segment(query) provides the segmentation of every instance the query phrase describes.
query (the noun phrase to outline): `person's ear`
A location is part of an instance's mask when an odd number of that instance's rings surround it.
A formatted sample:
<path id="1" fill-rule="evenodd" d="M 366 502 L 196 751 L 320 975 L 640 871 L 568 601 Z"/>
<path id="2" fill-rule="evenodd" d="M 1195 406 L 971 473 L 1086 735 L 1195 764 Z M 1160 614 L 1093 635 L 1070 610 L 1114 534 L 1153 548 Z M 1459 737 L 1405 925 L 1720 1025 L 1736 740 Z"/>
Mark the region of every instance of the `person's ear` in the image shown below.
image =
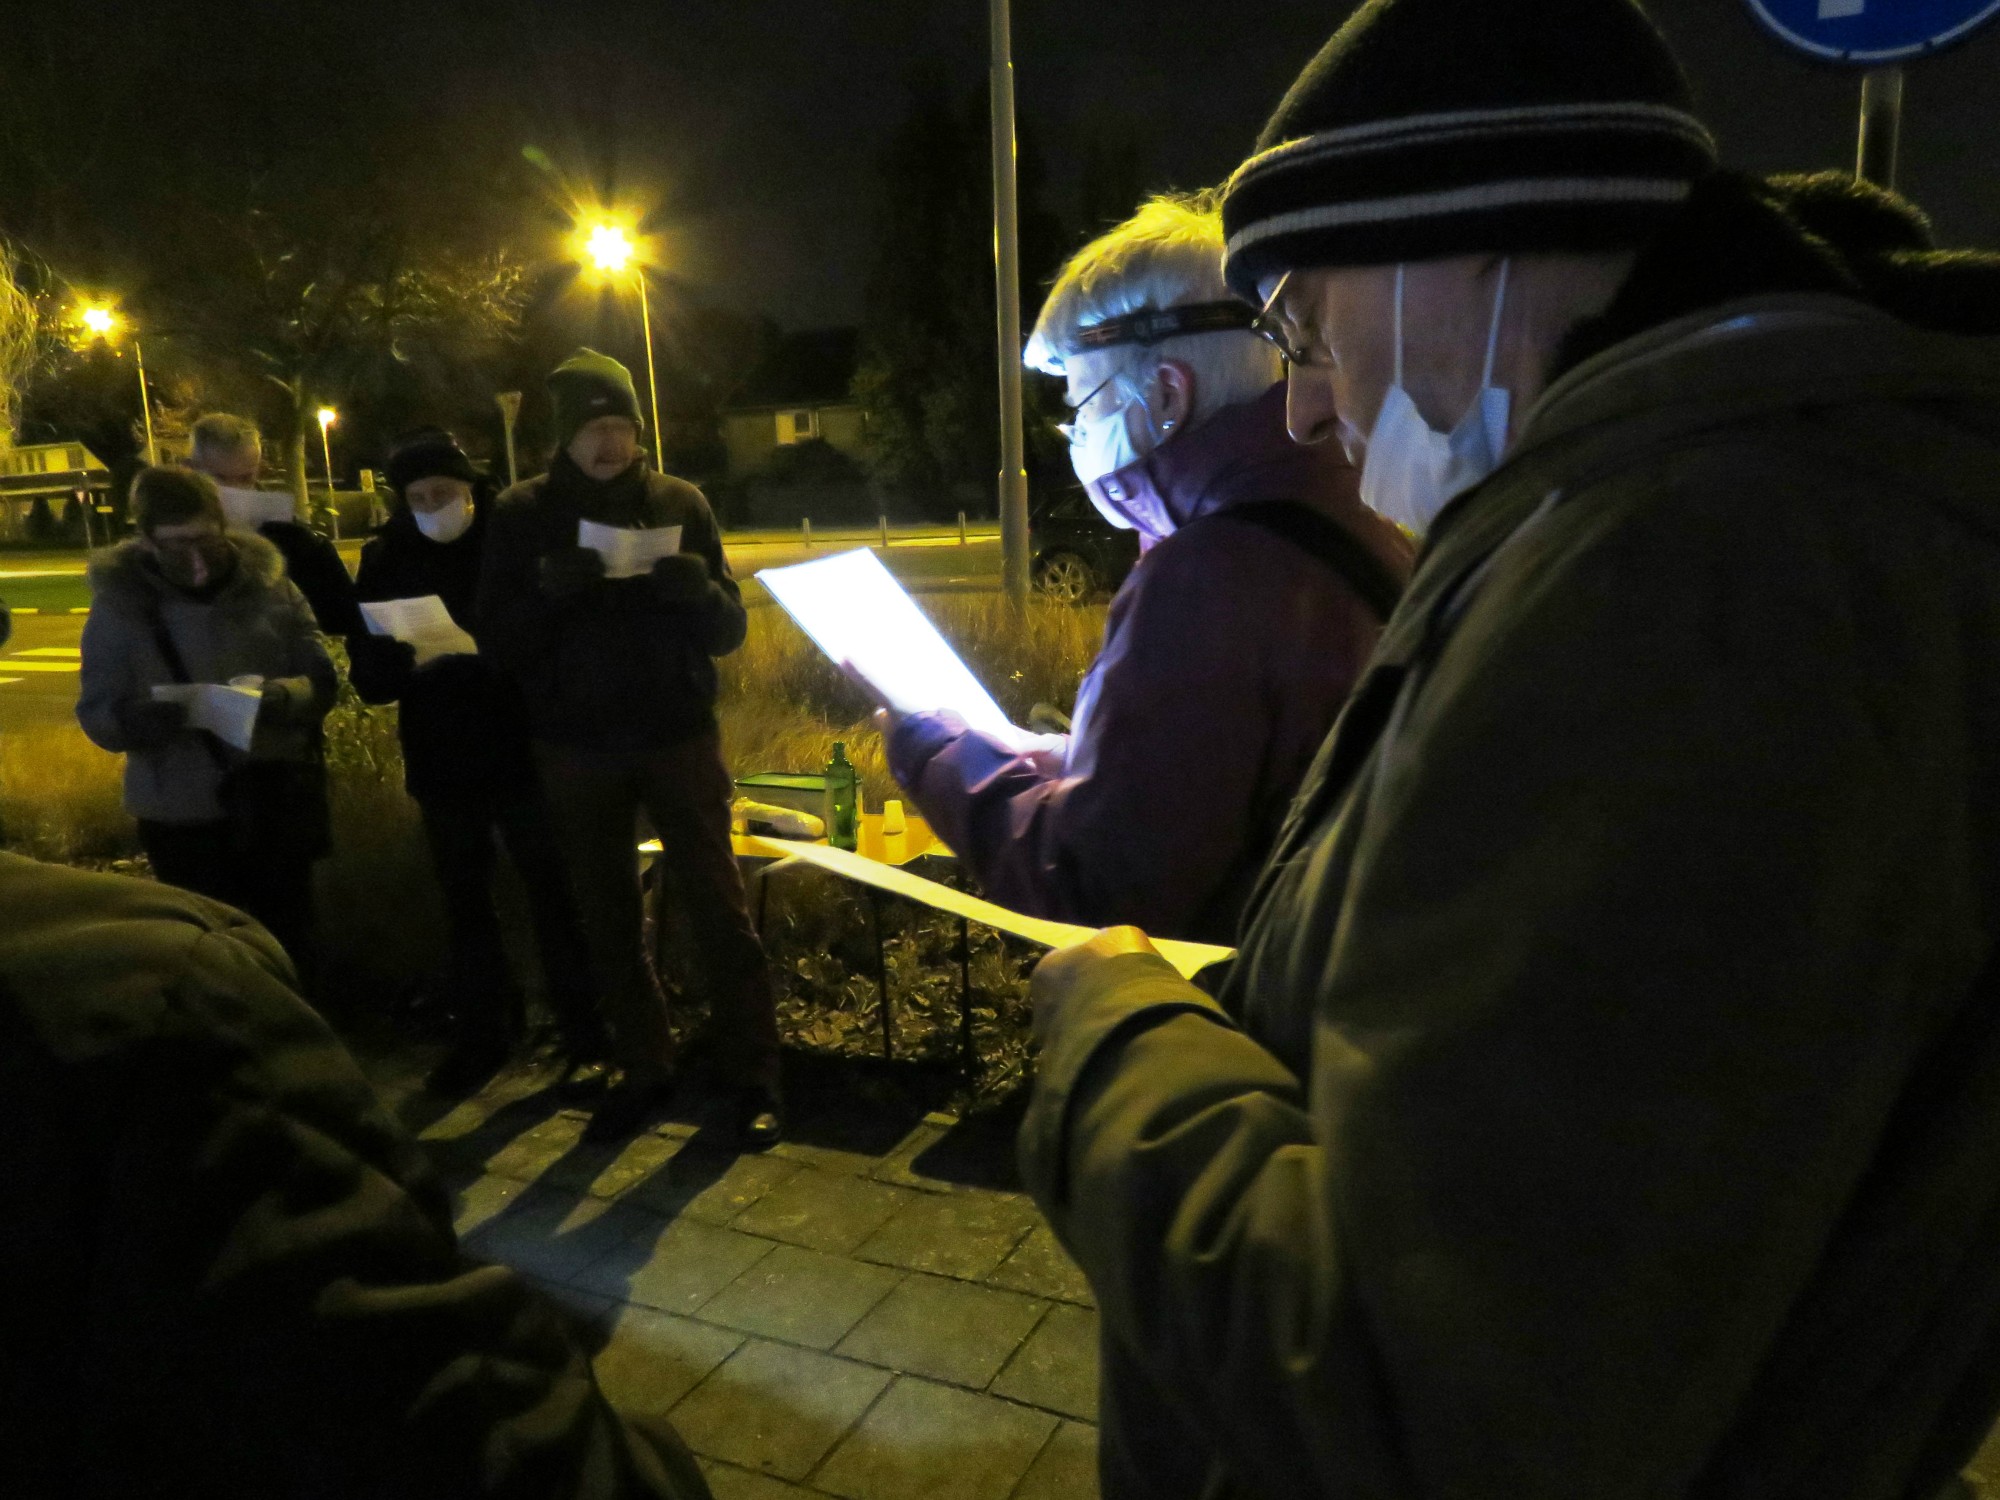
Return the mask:
<path id="1" fill-rule="evenodd" d="M 1198 378 L 1193 368 L 1181 360 L 1165 360 L 1158 365 L 1154 373 L 1154 381 L 1158 394 L 1152 408 L 1152 415 L 1164 437 L 1178 431 L 1188 423 L 1195 408 Z"/>

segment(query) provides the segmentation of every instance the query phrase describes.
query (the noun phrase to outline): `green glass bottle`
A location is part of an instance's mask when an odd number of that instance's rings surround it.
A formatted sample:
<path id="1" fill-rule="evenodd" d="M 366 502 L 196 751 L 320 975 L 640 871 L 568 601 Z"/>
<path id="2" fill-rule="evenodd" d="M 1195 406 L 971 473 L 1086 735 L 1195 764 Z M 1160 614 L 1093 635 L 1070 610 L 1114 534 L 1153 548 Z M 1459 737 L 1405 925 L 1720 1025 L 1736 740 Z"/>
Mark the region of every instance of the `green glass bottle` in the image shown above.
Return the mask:
<path id="1" fill-rule="evenodd" d="M 846 756 L 845 742 L 835 742 L 832 757 L 824 771 L 829 842 L 833 847 L 849 850 L 857 849 L 860 818 L 857 772 Z"/>

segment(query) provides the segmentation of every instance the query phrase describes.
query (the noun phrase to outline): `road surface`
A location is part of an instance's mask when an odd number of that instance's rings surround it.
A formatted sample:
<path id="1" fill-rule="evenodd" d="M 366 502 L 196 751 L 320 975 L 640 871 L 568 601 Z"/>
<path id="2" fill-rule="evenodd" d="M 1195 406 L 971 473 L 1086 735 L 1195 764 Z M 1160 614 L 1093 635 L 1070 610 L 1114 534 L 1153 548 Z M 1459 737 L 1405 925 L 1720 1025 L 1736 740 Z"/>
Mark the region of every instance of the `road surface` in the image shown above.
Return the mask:
<path id="1" fill-rule="evenodd" d="M 37 724 L 73 722 L 80 639 L 88 604 L 81 554 L 0 554 L 0 594 L 14 610 L 14 637 L 0 652 L 0 734 Z M 732 568 L 743 583 L 745 601 L 753 607 L 769 607 L 769 595 L 750 576 L 760 569 L 787 565 L 870 544 L 915 594 L 996 591 L 1002 582 L 998 536 L 974 532 L 963 545 L 956 536 L 891 534 L 891 546 L 884 552 L 873 531 L 820 535 L 809 549 L 796 533 L 734 535 L 724 539 Z M 340 547 L 351 571 L 358 561 L 358 542 Z"/>

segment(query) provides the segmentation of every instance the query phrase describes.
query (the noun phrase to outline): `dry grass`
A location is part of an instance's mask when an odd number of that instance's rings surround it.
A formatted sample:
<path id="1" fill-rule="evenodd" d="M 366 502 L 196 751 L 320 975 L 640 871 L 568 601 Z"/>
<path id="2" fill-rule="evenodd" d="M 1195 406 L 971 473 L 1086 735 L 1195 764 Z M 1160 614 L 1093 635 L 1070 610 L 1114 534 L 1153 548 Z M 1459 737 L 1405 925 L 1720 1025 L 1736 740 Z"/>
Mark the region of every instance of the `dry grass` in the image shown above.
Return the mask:
<path id="1" fill-rule="evenodd" d="M 136 829 L 121 807 L 122 758 L 97 749 L 74 724 L 57 724 L 0 733 L 0 843 L 11 850 L 40 859 L 64 862 L 97 862 L 130 857 L 137 852 Z"/>

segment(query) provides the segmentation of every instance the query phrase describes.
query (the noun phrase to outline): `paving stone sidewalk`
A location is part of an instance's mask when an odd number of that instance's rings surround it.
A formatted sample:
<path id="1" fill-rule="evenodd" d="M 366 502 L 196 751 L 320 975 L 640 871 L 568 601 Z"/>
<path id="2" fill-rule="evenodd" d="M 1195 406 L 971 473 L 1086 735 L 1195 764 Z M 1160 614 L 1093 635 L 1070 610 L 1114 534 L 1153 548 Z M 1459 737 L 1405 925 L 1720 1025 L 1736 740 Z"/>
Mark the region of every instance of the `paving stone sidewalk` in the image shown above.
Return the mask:
<path id="1" fill-rule="evenodd" d="M 848 1500 L 1095 1500 L 1097 1316 L 1087 1285 L 1025 1195 L 930 1176 L 958 1122 L 942 1114 L 918 1116 L 896 1140 L 832 1145 L 813 1129 L 763 1155 L 736 1155 L 691 1121 L 672 1121 L 617 1148 L 583 1144 L 584 1112 L 560 1107 L 544 1075 L 523 1069 L 446 1111 L 419 1091 L 413 1064 L 371 1066 L 378 1088 L 425 1142 L 456 1193 L 456 1222 L 469 1253 L 512 1265 L 547 1288 L 604 1342 L 594 1361 L 602 1386 L 623 1410 L 667 1415 L 702 1460 L 718 1500 L 835 1496 Z"/>

